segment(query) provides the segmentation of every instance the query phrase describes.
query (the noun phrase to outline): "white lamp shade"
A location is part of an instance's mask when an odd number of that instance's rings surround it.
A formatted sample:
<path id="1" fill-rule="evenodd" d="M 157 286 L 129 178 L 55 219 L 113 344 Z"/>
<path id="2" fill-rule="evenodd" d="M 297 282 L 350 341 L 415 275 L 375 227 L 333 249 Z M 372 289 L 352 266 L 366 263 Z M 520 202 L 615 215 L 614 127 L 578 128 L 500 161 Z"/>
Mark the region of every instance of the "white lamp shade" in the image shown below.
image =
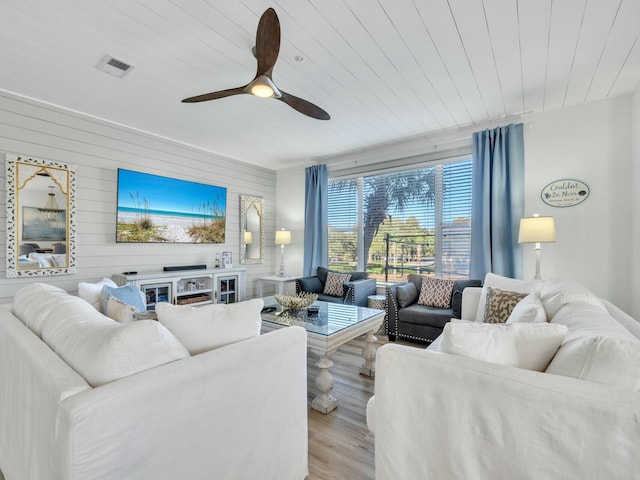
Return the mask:
<path id="1" fill-rule="evenodd" d="M 556 240 L 554 218 L 549 216 L 535 216 L 531 217 L 521 218 L 520 223 L 519 236 L 518 243 L 542 243 L 555 242 Z"/>
<path id="2" fill-rule="evenodd" d="M 248 231 L 245 231 L 244 234 L 244 243 L 245 245 L 249 245 L 253 243 L 252 236 L 252 232 Z"/>
<path id="3" fill-rule="evenodd" d="M 291 244 L 291 232 L 283 229 L 275 232 L 275 244 L 278 245 L 286 245 Z"/>

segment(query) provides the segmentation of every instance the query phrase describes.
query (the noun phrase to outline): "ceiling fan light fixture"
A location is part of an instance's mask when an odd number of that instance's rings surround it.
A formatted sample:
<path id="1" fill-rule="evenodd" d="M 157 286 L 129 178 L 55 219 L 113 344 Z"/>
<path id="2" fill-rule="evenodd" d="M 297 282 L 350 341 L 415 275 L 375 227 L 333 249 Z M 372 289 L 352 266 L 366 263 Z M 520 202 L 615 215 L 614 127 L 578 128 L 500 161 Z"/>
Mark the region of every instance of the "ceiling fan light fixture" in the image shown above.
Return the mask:
<path id="1" fill-rule="evenodd" d="M 255 96 L 259 97 L 264 98 L 272 97 L 274 93 L 272 89 L 267 85 L 260 84 L 256 84 L 251 87 L 251 93 Z"/>
<path id="2" fill-rule="evenodd" d="M 249 84 L 248 88 L 248 92 L 255 96 L 262 98 L 280 98 L 281 94 L 275 85 L 269 77 L 265 75 L 261 75 L 255 79 Z"/>

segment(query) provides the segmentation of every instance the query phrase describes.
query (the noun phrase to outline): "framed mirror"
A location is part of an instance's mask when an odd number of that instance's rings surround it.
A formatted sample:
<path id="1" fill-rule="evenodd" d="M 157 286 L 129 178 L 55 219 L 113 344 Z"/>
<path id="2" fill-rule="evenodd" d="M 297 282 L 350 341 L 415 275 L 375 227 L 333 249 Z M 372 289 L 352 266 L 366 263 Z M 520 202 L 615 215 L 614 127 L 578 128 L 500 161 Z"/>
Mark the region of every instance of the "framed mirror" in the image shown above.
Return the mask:
<path id="1" fill-rule="evenodd" d="M 240 264 L 252 264 L 263 263 L 264 257 L 264 234 L 263 215 L 264 203 L 262 198 L 244 195 L 240 195 L 240 208 L 241 212 L 240 219 Z"/>
<path id="2" fill-rule="evenodd" d="M 6 223 L 7 238 L 6 245 L 7 277 L 62 275 L 76 273 L 75 236 L 75 189 L 76 183 L 75 168 L 65 164 L 13 154 L 6 154 L 6 189 L 7 193 L 6 212 Z"/>

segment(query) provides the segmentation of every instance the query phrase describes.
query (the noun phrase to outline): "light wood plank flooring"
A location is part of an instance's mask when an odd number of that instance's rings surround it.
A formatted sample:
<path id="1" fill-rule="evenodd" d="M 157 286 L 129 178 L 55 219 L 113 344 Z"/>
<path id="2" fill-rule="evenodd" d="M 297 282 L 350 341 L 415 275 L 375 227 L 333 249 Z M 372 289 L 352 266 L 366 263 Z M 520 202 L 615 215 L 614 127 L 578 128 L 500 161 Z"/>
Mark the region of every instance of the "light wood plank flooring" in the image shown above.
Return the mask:
<path id="1" fill-rule="evenodd" d="M 361 353 L 365 343 L 362 337 L 347 343 L 339 348 L 332 357 L 334 364 L 331 370 L 334 378 L 334 388 L 332 392 L 338 399 L 338 408 L 326 416 L 310 408 L 308 418 L 309 440 L 309 480 L 374 480 L 374 438 L 366 426 L 366 405 L 369 399 L 374 393 L 374 379 L 359 374 L 362 358 Z M 314 382 L 316 371 L 315 363 L 316 359 L 310 356 L 308 363 L 308 386 L 309 402 L 317 392 Z M 378 336 L 379 347 L 388 341 L 386 336 Z M 401 342 L 397 342 L 422 348 L 418 345 Z"/>

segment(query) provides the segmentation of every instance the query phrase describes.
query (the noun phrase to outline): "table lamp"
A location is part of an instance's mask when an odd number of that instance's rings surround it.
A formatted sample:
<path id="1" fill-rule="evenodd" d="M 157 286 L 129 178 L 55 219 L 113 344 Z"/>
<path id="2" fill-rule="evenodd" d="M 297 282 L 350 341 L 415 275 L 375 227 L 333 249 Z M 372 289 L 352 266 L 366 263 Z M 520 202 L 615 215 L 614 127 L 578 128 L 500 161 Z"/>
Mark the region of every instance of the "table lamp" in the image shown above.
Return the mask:
<path id="1" fill-rule="evenodd" d="M 281 246 L 281 252 L 280 267 L 278 277 L 287 277 L 285 270 L 284 263 L 284 245 L 291 244 L 291 232 L 283 229 L 275 232 L 275 244 Z"/>
<path id="2" fill-rule="evenodd" d="M 541 279 L 540 272 L 540 260 L 541 248 L 540 243 L 550 243 L 556 241 L 554 218 L 549 216 L 541 216 L 535 214 L 531 217 L 521 218 L 520 223 L 518 243 L 535 243 L 536 267 L 534 279 Z"/>

